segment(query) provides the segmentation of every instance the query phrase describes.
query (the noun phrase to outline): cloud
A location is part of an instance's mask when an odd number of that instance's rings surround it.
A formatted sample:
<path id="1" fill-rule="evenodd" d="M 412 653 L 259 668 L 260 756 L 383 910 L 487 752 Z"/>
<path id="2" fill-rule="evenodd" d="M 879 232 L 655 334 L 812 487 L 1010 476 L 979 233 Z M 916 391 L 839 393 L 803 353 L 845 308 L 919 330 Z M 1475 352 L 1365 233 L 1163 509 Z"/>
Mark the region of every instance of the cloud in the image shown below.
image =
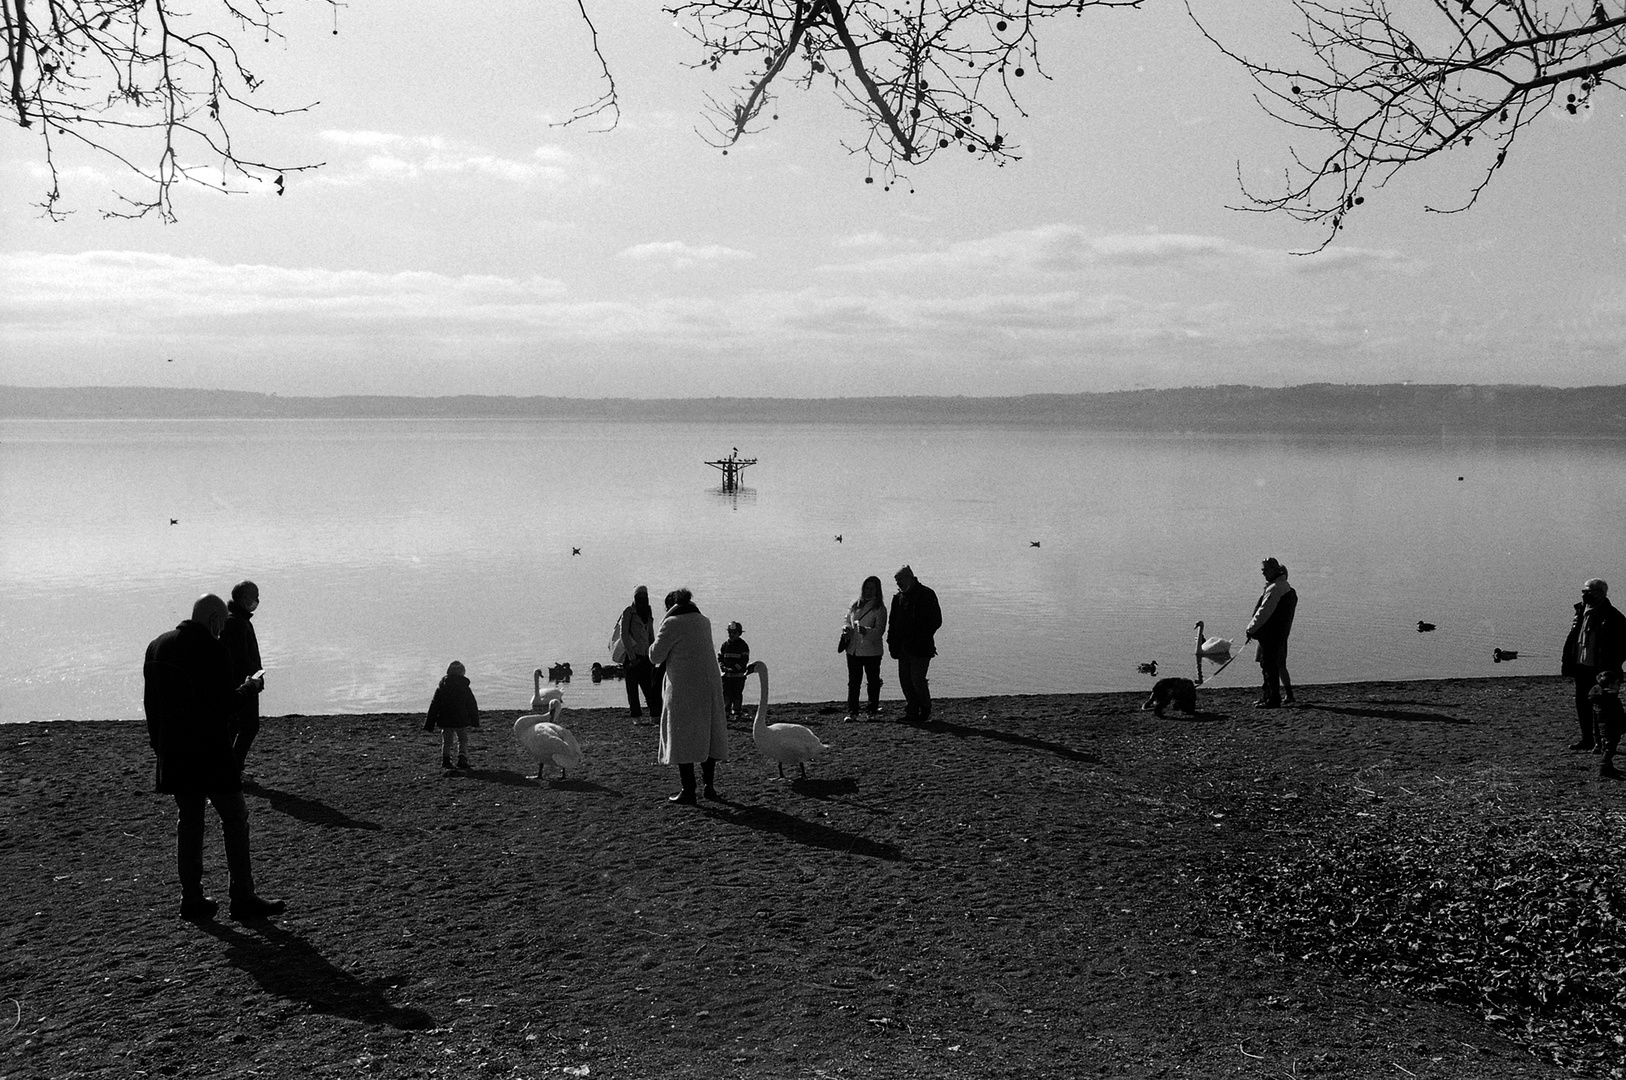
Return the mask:
<path id="1" fill-rule="evenodd" d="M 821 271 L 845 274 L 966 276 L 970 277 L 1079 274 L 1129 269 L 1211 273 L 1227 269 L 1272 273 L 1314 273 L 1381 263 L 1392 266 L 1405 262 L 1398 253 L 1361 249 L 1331 249 L 1313 256 L 1293 256 L 1285 252 L 1238 243 L 1224 237 L 1174 233 L 1109 234 L 1095 235 L 1070 224 L 1053 224 L 956 242 L 931 251 L 902 253 L 819 267 Z M 856 242 L 841 246 L 859 248 L 867 245 Z"/>
<path id="2" fill-rule="evenodd" d="M 680 241 L 665 241 L 639 244 L 620 251 L 619 257 L 639 262 L 681 269 L 704 263 L 715 263 L 745 260 L 755 258 L 752 253 L 716 244 L 704 245 L 693 245 Z"/>
<path id="3" fill-rule="evenodd" d="M 386 132 L 325 130 L 320 138 L 340 148 L 362 152 L 357 156 L 346 157 L 316 174 L 316 180 L 340 186 L 353 186 L 376 180 L 407 182 L 427 178 L 454 176 L 487 177 L 514 184 L 598 182 L 580 156 L 555 144 L 536 147 L 527 157 L 513 158 L 487 152 L 482 148 L 437 136 L 405 136 Z"/>

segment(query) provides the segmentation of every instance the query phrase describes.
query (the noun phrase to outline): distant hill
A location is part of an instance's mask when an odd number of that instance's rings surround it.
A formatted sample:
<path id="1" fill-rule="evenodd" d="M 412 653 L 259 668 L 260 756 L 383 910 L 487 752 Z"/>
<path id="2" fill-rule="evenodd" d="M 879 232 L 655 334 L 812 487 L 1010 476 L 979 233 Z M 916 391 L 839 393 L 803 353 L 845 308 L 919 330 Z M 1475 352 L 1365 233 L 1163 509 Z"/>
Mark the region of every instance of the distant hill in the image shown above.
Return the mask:
<path id="1" fill-rule="evenodd" d="M 1357 385 L 1311 384 L 1285 388 L 1235 386 L 1008 397 L 902 397 L 803 399 L 713 398 L 656 400 L 486 396 L 421 397 L 373 396 L 291 397 L 239 391 L 112 387 L 44 388 L 0 386 L 0 419 L 410 418 L 577 419 L 855 423 L 996 423 L 1062 425 L 1089 429 L 1161 432 L 1322 434 L 1433 438 L 1459 432 L 1515 437 L 1626 438 L 1626 386 L 1555 388 L 1520 385 Z"/>

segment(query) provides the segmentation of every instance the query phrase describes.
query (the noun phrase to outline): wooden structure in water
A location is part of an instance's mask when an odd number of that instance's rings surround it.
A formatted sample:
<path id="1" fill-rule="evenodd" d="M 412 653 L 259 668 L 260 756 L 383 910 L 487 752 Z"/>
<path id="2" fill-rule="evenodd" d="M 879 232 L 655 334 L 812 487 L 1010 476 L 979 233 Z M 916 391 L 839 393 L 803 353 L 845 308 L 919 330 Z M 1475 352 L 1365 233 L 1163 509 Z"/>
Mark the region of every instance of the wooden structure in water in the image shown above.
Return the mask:
<path id="1" fill-rule="evenodd" d="M 722 489 L 723 493 L 738 493 L 745 468 L 757 463 L 757 459 L 739 458 L 737 446 L 732 451 L 728 458 L 704 462 L 710 466 L 719 470 L 723 473 Z"/>

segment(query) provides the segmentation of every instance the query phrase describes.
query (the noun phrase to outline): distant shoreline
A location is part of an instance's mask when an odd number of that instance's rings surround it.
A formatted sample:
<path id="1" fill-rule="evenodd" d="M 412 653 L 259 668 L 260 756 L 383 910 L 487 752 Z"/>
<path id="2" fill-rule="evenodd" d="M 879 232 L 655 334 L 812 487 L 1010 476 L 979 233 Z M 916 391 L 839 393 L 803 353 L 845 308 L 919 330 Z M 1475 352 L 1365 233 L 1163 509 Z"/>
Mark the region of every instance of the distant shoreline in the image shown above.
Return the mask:
<path id="1" fill-rule="evenodd" d="M 131 387 L 0 387 L 0 419 L 430 419 L 579 420 L 738 423 L 964 423 L 1036 425 L 1122 432 L 1412 437 L 1478 436 L 1555 439 L 1626 439 L 1626 385 L 1570 388 L 1519 385 L 1313 384 L 1283 388 L 1234 386 L 997 397 L 754 398 L 630 399 L 458 395 L 437 397 L 371 396 L 296 397 L 245 391 Z"/>

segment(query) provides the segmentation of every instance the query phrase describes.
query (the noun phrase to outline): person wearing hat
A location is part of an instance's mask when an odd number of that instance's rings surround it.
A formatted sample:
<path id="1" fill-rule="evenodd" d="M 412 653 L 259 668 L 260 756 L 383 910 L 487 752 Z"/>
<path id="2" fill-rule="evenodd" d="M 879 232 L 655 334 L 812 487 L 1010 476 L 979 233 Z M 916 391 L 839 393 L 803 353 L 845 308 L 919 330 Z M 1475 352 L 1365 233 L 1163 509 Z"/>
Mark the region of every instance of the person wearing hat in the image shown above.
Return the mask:
<path id="1" fill-rule="evenodd" d="M 1261 571 L 1266 583 L 1245 631 L 1245 639 L 1258 640 L 1257 661 L 1261 668 L 1263 684 L 1261 698 L 1254 703 L 1256 708 L 1278 708 L 1283 704 L 1282 685 L 1288 639 L 1297 605 L 1297 594 L 1288 581 L 1286 567 L 1273 557 L 1262 560 Z M 1286 703 L 1293 704 L 1290 685 Z"/>
<path id="2" fill-rule="evenodd" d="M 927 676 L 931 660 L 937 655 L 934 636 L 942 624 L 942 614 L 936 593 L 917 579 L 910 566 L 906 564 L 894 575 L 899 590 L 892 598 L 886 633 L 889 654 L 898 662 L 899 683 L 906 702 L 903 720 L 930 721 L 932 705 Z"/>
<path id="3" fill-rule="evenodd" d="M 430 704 L 425 724 L 425 731 L 441 728 L 443 749 L 442 768 L 449 770 L 454 768 L 450 756 L 455 733 L 459 754 L 455 768 L 467 770 L 472 768 L 467 756 L 470 729 L 479 725 L 478 706 L 462 662 L 454 660 L 448 666 L 446 674 L 439 683 Z"/>
<path id="4" fill-rule="evenodd" d="M 1582 737 L 1570 747 L 1577 751 L 1599 749 L 1594 737 L 1591 692 L 1601 671 L 1613 671 L 1618 675 L 1626 658 L 1626 618 L 1609 602 L 1607 582 L 1594 577 L 1583 584 L 1580 601 L 1574 605 L 1575 616 L 1562 650 L 1561 675 L 1574 677 L 1577 714 Z"/>
<path id="5" fill-rule="evenodd" d="M 718 654 L 726 717 L 742 718 L 743 689 L 747 680 L 747 669 L 750 663 L 750 646 L 742 639 L 743 627 L 737 620 L 727 624 L 727 638 L 720 648 Z"/>

